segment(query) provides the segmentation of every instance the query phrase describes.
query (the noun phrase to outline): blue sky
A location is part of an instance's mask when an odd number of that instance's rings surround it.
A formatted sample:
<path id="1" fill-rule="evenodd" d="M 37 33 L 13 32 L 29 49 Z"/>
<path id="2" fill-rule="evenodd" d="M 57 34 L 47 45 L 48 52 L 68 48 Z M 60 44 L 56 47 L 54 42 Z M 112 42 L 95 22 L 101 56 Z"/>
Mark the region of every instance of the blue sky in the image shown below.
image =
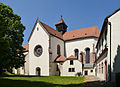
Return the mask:
<path id="1" fill-rule="evenodd" d="M 82 28 L 93 26 L 98 26 L 98 27 L 100 31 L 105 17 L 112 13 L 113 12 L 117 9 L 120 8 L 120 0 L 0 0 L 0 2 L 1 2 L 12 7 L 13 11 L 20 16 L 21 16 L 22 20 L 21 20 L 24 26 L 26 26 L 26 30 L 24 32 L 24 40 L 23 45 L 27 44 L 28 43 L 27 41 L 35 23 L 36 19 L 39 18 L 39 20 L 55 29 L 55 25 L 60 18 L 61 15 L 63 15 L 63 18 L 66 23 L 68 26 L 68 31 L 69 31 Z"/>

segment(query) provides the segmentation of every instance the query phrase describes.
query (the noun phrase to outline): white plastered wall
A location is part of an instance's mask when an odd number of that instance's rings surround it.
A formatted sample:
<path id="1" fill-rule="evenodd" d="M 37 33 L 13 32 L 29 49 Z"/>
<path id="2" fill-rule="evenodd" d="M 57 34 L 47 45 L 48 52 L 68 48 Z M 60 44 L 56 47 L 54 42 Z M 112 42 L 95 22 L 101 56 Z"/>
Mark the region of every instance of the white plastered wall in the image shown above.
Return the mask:
<path id="1" fill-rule="evenodd" d="M 73 65 L 70 65 L 70 60 L 66 60 L 63 64 L 62 66 L 63 68 L 61 72 L 62 72 L 61 75 L 62 76 L 74 76 L 79 72 L 83 73 L 82 72 L 82 63 L 78 60 L 73 60 Z M 75 68 L 75 72 L 68 72 L 69 67 L 70 68 Z"/>
<path id="2" fill-rule="evenodd" d="M 120 66 L 120 11 L 118 11 L 118 12 L 111 16 L 108 20 L 110 23 L 111 21 L 111 80 L 114 81 L 115 81 L 115 74 L 116 72 L 120 72 L 120 69 L 118 69 Z M 108 30 L 110 30 L 110 24 L 108 27 Z"/>
<path id="3" fill-rule="evenodd" d="M 36 68 L 38 67 L 42 70 L 40 72 L 42 76 L 49 76 L 49 51 L 48 53 L 49 49 L 48 51 L 49 45 L 49 36 L 45 29 L 43 28 L 41 24 L 37 23 L 34 30 L 32 35 L 29 41 L 29 75 L 36 75 Z M 34 54 L 34 49 L 36 45 L 41 45 L 43 49 L 42 55 L 40 57 L 36 57 Z M 36 29 L 39 28 L 39 30 Z"/>
<path id="4" fill-rule="evenodd" d="M 57 45 L 60 45 L 61 55 L 65 56 L 64 55 L 64 41 L 56 37 L 52 36 L 51 37 L 51 44 L 52 58 L 52 63 L 53 61 L 52 66 L 52 75 L 59 75 L 59 73 L 60 72 L 56 71 L 57 64 L 55 63 L 54 62 L 54 61 L 58 55 L 57 54 Z"/>
<path id="5" fill-rule="evenodd" d="M 74 55 L 74 50 L 77 49 L 79 50 L 79 55 L 81 51 L 85 52 L 85 48 L 88 48 L 86 47 L 90 48 L 90 52 L 93 52 L 93 44 L 95 44 L 96 46 L 97 38 L 93 38 L 95 37 L 91 38 L 87 38 L 74 40 L 68 41 L 65 42 L 66 52 L 66 57 L 68 57 L 72 55 Z"/>

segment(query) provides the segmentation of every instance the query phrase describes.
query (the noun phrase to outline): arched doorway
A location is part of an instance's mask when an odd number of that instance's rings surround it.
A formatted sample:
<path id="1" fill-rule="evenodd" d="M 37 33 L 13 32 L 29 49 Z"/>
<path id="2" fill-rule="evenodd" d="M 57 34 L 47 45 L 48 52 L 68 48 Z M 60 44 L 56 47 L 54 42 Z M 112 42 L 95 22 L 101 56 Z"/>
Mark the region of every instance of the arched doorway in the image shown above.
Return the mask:
<path id="1" fill-rule="evenodd" d="M 107 80 L 107 61 L 105 61 L 105 65 L 104 72 L 104 79 Z"/>
<path id="2" fill-rule="evenodd" d="M 40 76 L 41 72 L 41 70 L 38 66 L 36 69 L 36 75 L 39 76 Z"/>

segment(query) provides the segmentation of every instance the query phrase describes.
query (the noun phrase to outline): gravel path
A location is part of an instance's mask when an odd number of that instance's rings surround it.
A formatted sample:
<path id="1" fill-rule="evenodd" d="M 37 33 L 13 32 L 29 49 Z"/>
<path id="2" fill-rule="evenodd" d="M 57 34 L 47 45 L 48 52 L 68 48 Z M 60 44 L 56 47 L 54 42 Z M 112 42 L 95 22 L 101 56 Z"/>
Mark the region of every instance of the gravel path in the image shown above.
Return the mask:
<path id="1" fill-rule="evenodd" d="M 104 81 L 103 81 L 99 78 L 95 76 L 86 76 L 85 79 L 83 87 L 104 87 L 105 83 Z"/>

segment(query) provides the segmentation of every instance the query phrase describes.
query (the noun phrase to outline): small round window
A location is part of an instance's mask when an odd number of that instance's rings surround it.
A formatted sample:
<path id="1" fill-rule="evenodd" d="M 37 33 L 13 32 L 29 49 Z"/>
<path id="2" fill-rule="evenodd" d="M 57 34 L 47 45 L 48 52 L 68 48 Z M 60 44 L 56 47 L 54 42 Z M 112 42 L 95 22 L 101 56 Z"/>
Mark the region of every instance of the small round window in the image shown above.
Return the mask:
<path id="1" fill-rule="evenodd" d="M 38 45 L 34 48 L 34 55 L 38 57 L 41 56 L 41 55 L 43 51 L 42 46 Z"/>

